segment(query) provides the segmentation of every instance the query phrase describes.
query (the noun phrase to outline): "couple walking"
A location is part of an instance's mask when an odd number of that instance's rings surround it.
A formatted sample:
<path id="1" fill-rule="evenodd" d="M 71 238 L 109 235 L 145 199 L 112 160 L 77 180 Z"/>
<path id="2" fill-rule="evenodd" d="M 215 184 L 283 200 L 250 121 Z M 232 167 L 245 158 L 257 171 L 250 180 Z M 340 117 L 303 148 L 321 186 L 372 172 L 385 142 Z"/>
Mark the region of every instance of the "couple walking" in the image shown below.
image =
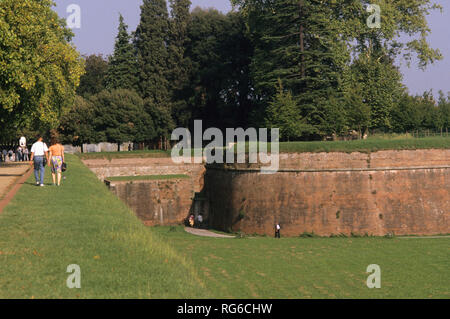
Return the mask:
<path id="1" fill-rule="evenodd" d="M 49 167 L 51 167 L 53 184 L 60 186 L 61 182 L 62 171 L 62 167 L 64 162 L 64 148 L 58 141 L 56 137 L 51 138 L 51 145 L 49 149 L 46 144 L 43 140 L 42 136 L 39 136 L 36 143 L 33 144 L 31 150 L 31 156 L 30 160 L 32 165 L 34 165 L 34 173 L 37 186 L 44 186 L 45 166 L 47 162 Z"/>

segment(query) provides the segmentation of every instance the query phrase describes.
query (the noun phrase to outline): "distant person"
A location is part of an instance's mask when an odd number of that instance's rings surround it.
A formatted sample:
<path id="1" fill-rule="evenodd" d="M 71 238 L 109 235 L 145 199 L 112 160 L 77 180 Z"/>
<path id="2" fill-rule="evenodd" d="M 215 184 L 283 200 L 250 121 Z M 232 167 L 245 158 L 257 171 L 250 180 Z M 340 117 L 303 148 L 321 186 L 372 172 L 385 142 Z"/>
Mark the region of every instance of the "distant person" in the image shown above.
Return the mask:
<path id="1" fill-rule="evenodd" d="M 8 153 L 6 149 L 3 149 L 2 154 L 4 163 L 5 161 L 6 163 L 6 158 Z"/>
<path id="2" fill-rule="evenodd" d="M 194 227 L 194 215 L 190 215 L 189 219 L 189 223 L 190 227 Z"/>
<path id="3" fill-rule="evenodd" d="M 25 146 L 23 153 L 24 158 L 22 159 L 25 161 L 29 161 L 29 151 L 27 147 Z"/>
<path id="4" fill-rule="evenodd" d="M 43 137 L 39 136 L 36 142 L 32 145 L 31 152 L 31 156 L 30 160 L 32 166 L 34 163 L 34 173 L 37 187 L 38 186 L 44 187 L 45 164 L 45 161 L 49 163 L 48 153 L 48 149 L 47 145 L 43 141 Z"/>
<path id="5" fill-rule="evenodd" d="M 20 161 L 19 162 L 23 161 L 23 150 L 21 146 L 18 146 L 17 150 L 16 148 L 16 161 Z"/>
<path id="6" fill-rule="evenodd" d="M 8 152 L 9 161 L 13 161 L 13 156 L 14 154 L 13 150 L 10 149 Z"/>
<path id="7" fill-rule="evenodd" d="M 275 228 L 275 238 L 280 238 L 280 233 L 281 227 L 279 223 L 276 223 Z"/>
<path id="8" fill-rule="evenodd" d="M 53 184 L 54 185 L 60 186 L 61 182 L 62 170 L 62 166 L 64 162 L 64 146 L 60 144 L 57 138 L 53 136 L 51 143 L 52 144 L 50 148 L 49 149 L 49 156 L 50 160 L 48 164 L 51 167 Z"/>
<path id="9" fill-rule="evenodd" d="M 202 214 L 199 214 L 197 217 L 198 226 L 196 227 L 201 228 L 203 224 L 203 218 Z"/>

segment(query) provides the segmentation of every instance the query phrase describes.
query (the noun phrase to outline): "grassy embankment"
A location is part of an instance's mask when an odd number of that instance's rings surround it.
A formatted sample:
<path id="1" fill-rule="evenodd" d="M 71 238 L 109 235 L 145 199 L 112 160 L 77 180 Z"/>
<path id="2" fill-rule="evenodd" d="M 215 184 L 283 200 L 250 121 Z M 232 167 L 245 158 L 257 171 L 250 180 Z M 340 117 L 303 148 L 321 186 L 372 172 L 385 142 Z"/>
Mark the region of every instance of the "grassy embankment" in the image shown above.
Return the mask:
<path id="1" fill-rule="evenodd" d="M 281 142 L 278 150 L 282 153 L 322 152 L 361 152 L 365 153 L 386 150 L 404 150 L 427 149 L 450 149 L 450 137 L 436 137 L 414 138 L 401 137 L 397 138 L 374 137 L 366 140 L 344 141 L 336 141 L 292 142 Z M 144 158 L 167 157 L 171 157 L 171 151 L 158 151 L 152 150 L 150 151 L 116 152 L 106 153 L 87 153 L 77 155 L 82 159 L 100 159 L 105 158 L 110 160 L 114 158 Z"/>
<path id="2" fill-rule="evenodd" d="M 183 257 L 142 224 L 129 209 L 106 188 L 75 156 L 66 156 L 69 168 L 62 187 L 51 186 L 35 187 L 32 176 L 0 216 L 0 298 L 186 298 L 206 296 L 203 283 L 198 279 L 197 274 L 190 261 Z M 69 275 L 66 271 L 69 264 L 78 264 L 81 268 L 81 289 L 67 289 L 66 282 Z M 50 183 L 51 177 L 48 168 L 45 183 Z"/>

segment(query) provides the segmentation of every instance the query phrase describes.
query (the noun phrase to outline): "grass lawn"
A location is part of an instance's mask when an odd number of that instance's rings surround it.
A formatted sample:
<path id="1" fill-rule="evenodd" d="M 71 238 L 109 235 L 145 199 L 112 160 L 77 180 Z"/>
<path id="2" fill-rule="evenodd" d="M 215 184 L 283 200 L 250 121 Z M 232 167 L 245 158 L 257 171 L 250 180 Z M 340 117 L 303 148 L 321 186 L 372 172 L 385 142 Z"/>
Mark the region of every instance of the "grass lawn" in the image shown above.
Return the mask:
<path id="1" fill-rule="evenodd" d="M 450 149 L 450 137 L 427 137 L 425 138 L 412 138 L 396 139 L 374 138 L 370 138 L 366 140 L 344 141 L 312 142 L 290 142 L 280 143 L 280 152 L 292 153 L 305 152 L 374 152 L 382 150 L 404 150 L 427 149 Z"/>
<path id="2" fill-rule="evenodd" d="M 109 152 L 87 153 L 80 153 L 76 155 L 82 160 L 89 159 L 105 159 L 112 160 L 110 159 L 135 158 L 152 158 L 171 157 L 171 151 L 157 150 L 147 150 L 145 151 L 133 151 L 127 152 L 129 151 L 117 152 Z"/>
<path id="3" fill-rule="evenodd" d="M 361 152 L 365 153 L 383 150 L 404 150 L 427 149 L 450 149 L 450 137 L 438 137 L 412 138 L 403 137 L 395 138 L 372 137 L 366 140 L 344 141 L 324 141 L 302 142 L 281 142 L 278 150 L 282 153 L 322 152 Z M 115 152 L 105 153 L 91 153 L 77 154 L 82 159 L 100 159 L 104 158 L 110 160 L 116 158 L 144 158 L 167 157 L 171 157 L 171 151 L 163 151 L 151 150 L 149 151 Z M 246 150 L 249 146 L 247 142 Z M 191 151 L 194 155 L 194 150 Z"/>
<path id="4" fill-rule="evenodd" d="M 0 216 L 0 298 L 181 298 L 204 297 L 206 294 L 203 283 L 198 278 L 193 265 L 142 224 L 128 208 L 118 199 L 74 156 L 67 155 L 68 169 L 63 186 L 59 188 L 55 186 L 36 187 L 32 176 Z M 65 283 L 69 275 L 66 271 L 69 264 L 78 264 L 81 268 L 81 289 L 68 289 Z M 50 183 L 51 178 L 48 168 L 45 183 Z"/>
<path id="5" fill-rule="evenodd" d="M 180 174 L 176 175 L 152 175 L 132 176 L 121 176 L 107 177 L 106 179 L 110 181 L 131 181 L 150 180 L 159 180 L 180 179 L 189 179 L 190 177 L 186 175 Z"/>
<path id="6" fill-rule="evenodd" d="M 235 239 L 210 238 L 198 237 L 185 233 L 182 228 L 156 227 L 153 230 L 159 234 L 182 255 L 192 260 L 212 297 L 239 298 L 450 298 L 450 258 L 448 250 L 450 238 L 425 239 L 347 238 L 287 238 L 277 239 L 266 237 Z M 369 264 L 378 264 L 381 268 L 381 289 L 369 289 L 366 285 L 367 275 L 366 270 Z"/>

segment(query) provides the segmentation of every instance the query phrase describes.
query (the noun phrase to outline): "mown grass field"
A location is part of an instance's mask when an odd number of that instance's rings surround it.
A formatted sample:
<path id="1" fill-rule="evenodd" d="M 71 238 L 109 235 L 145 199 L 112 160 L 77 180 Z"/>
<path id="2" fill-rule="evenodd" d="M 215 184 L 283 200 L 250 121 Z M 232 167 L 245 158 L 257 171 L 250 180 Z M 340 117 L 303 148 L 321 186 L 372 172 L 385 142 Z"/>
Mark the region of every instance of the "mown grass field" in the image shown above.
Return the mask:
<path id="1" fill-rule="evenodd" d="M 67 155 L 68 168 L 63 186 L 35 187 L 32 176 L 0 216 L 0 298 L 390 298 L 450 298 L 450 271 L 449 238 L 426 239 L 374 238 L 287 238 L 277 239 L 266 237 L 235 239 L 225 239 L 198 237 L 185 233 L 182 227 L 163 227 L 147 228 L 74 156 Z M 369 264 L 379 264 L 382 272 L 381 289 L 369 289 L 366 285 L 366 269 Z M 78 264 L 81 268 L 81 289 L 69 289 L 66 285 L 68 274 L 66 270 L 69 264 Z M 45 182 L 50 183 L 49 174 Z"/>
<path id="2" fill-rule="evenodd" d="M 386 150 L 404 150 L 427 149 L 450 149 L 450 137 L 440 137 L 440 136 L 420 138 L 409 138 L 401 136 L 398 138 L 375 137 L 365 140 L 343 141 L 324 141 L 302 142 L 281 142 L 279 145 L 279 151 L 282 153 L 322 152 L 361 152 L 365 153 Z M 148 151 L 117 152 L 103 153 L 91 153 L 77 154 L 82 159 L 100 159 L 104 158 L 110 160 L 116 158 L 144 158 L 167 157 L 171 157 L 171 151 L 148 150 Z M 247 152 L 249 148 L 248 142 L 246 148 Z M 270 145 L 265 149 L 270 149 Z"/>
<path id="3" fill-rule="evenodd" d="M 277 239 L 265 237 L 226 239 L 198 237 L 188 234 L 181 227 L 155 227 L 154 231 L 161 236 L 183 256 L 192 260 L 212 297 L 241 298 L 450 298 L 450 257 L 448 249 L 450 242 L 450 238 L 420 238 L 412 239 L 392 238 L 285 238 Z M 378 264 L 381 268 L 381 289 L 369 289 L 366 284 L 368 274 L 366 270 L 369 264 Z"/>
<path id="4" fill-rule="evenodd" d="M 30 178 L 0 216 L 0 298 L 169 298 L 206 297 L 206 292 L 191 263 L 142 224 L 126 206 L 119 200 L 74 156 L 67 155 L 68 168 L 63 185 L 59 188 L 55 186 L 38 187 L 34 186 L 34 177 Z M 69 275 L 66 271 L 69 264 L 78 264 L 81 269 L 81 289 L 67 289 L 66 282 Z M 45 183 L 52 183 L 48 168 Z"/>
<path id="5" fill-rule="evenodd" d="M 344 141 L 312 142 L 296 142 L 280 143 L 280 152 L 292 153 L 305 152 L 361 152 L 365 153 L 370 152 L 374 152 L 384 150 L 405 150 L 428 149 L 450 149 L 450 137 L 427 137 L 423 138 L 402 138 L 398 139 L 374 138 L 370 138 L 366 140 Z"/>

